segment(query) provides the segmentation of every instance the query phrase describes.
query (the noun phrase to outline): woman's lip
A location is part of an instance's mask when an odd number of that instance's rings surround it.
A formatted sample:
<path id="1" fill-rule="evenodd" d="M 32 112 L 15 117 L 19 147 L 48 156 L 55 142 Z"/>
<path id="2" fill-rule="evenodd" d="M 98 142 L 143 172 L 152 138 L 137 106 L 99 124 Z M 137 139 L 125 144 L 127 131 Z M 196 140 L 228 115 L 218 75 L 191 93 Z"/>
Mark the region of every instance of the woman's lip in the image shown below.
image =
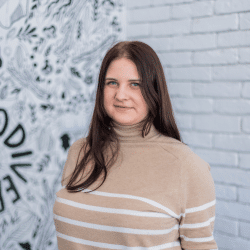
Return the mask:
<path id="1" fill-rule="evenodd" d="M 131 107 L 127 107 L 119 106 L 114 105 L 115 107 L 122 108 L 129 108 Z"/>

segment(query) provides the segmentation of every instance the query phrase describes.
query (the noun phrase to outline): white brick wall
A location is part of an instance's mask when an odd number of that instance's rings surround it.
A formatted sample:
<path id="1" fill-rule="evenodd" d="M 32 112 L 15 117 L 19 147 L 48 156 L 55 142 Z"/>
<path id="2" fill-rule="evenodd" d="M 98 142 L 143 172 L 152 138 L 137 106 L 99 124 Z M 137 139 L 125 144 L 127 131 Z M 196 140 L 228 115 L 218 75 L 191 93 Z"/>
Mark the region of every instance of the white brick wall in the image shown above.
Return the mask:
<path id="1" fill-rule="evenodd" d="M 220 33 L 217 34 L 217 47 L 237 47 L 242 46 L 249 47 L 250 43 L 250 32 L 249 30 L 245 30 L 243 31 L 239 30 L 237 31 L 232 31 Z"/>
<path id="2" fill-rule="evenodd" d="M 172 43 L 172 50 L 185 50 L 192 51 L 201 50 L 212 49 L 216 48 L 216 34 L 201 34 L 203 35 L 197 34 L 191 34 L 189 35 L 183 35 L 175 36 L 171 37 Z"/>
<path id="3" fill-rule="evenodd" d="M 192 20 L 192 32 L 195 33 L 200 33 L 215 32 L 219 31 L 236 30 L 238 26 L 238 15 L 236 14 L 230 14 L 232 15 L 227 15 L 217 16 L 207 17 L 197 18 Z"/>
<path id="4" fill-rule="evenodd" d="M 168 89 L 170 94 L 176 118 L 183 140 L 199 155 L 210 164 L 215 184 L 217 202 L 216 207 L 215 238 L 220 250 L 250 250 L 250 244 L 250 0 L 125 0 L 127 4 L 127 40 L 140 40 L 150 45 L 157 53 L 163 65 L 166 76 Z"/>

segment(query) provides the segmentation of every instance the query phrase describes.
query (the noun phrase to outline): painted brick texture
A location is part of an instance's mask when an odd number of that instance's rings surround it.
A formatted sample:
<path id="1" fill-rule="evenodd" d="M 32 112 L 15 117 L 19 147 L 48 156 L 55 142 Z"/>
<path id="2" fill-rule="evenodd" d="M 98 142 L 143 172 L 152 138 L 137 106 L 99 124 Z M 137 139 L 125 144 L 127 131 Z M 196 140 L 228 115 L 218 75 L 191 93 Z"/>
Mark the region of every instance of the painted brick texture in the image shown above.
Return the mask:
<path id="1" fill-rule="evenodd" d="M 211 173 L 214 179 L 217 197 L 215 228 L 214 236 L 220 250 L 250 250 L 250 0 L 127 0 L 127 40 L 138 40 L 149 44 L 157 53 L 163 65 L 176 119 L 184 142 L 188 144 L 192 150 L 209 163 L 211 167 Z"/>

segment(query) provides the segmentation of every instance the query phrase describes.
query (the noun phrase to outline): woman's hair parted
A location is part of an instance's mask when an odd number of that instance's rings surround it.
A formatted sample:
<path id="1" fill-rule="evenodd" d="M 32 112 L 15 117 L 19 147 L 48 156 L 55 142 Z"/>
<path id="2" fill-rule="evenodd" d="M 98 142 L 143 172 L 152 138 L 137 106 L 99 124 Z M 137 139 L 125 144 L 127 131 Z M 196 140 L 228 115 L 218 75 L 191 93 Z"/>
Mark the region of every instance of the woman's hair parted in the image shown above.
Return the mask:
<path id="1" fill-rule="evenodd" d="M 124 57 L 132 61 L 136 66 L 140 77 L 142 81 L 141 88 L 142 94 L 149 108 L 149 113 L 145 120 L 142 131 L 143 138 L 148 134 L 152 123 L 158 132 L 163 135 L 174 138 L 182 142 L 178 128 L 176 124 L 168 91 L 163 68 L 157 55 L 153 49 L 148 45 L 139 41 L 123 41 L 116 44 L 108 50 L 102 62 L 99 75 L 94 111 L 90 125 L 89 133 L 84 144 L 79 153 L 77 163 L 73 173 L 66 187 L 69 192 L 78 192 L 87 188 L 96 181 L 103 171 L 104 177 L 102 182 L 95 190 L 101 186 L 106 179 L 109 167 L 113 165 L 116 160 L 120 147 L 119 140 L 112 126 L 112 120 L 107 114 L 104 108 L 104 89 L 106 73 L 111 62 Z M 73 185 L 80 173 L 85 173 L 86 167 L 90 159 L 95 163 L 91 173 L 87 179 L 78 185 Z M 104 150 L 110 146 L 111 142 L 115 142 L 115 151 L 112 150 L 112 158 L 107 162 L 105 162 Z M 84 150 L 84 155 L 78 164 L 80 153 Z"/>

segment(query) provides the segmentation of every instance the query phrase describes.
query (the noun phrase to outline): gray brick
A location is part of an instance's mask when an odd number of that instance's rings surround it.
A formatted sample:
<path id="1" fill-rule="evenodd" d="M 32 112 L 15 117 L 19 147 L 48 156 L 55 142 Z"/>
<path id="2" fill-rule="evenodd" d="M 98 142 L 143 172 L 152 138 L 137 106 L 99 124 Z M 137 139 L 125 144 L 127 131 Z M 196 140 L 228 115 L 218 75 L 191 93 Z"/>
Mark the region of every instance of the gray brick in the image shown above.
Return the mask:
<path id="1" fill-rule="evenodd" d="M 154 36 L 158 36 L 171 35 L 180 34 L 189 33 L 190 31 L 191 20 L 172 20 L 172 21 L 153 23 L 151 24 L 152 34 Z"/>
<path id="2" fill-rule="evenodd" d="M 202 97 L 200 96 L 209 97 L 218 97 L 216 98 L 223 97 L 240 97 L 241 93 L 242 87 L 240 83 L 214 82 L 212 83 L 193 83 L 193 92 L 194 96 Z"/>
<path id="3" fill-rule="evenodd" d="M 239 62 L 242 63 L 250 63 L 250 48 L 239 48 Z"/>
<path id="4" fill-rule="evenodd" d="M 164 68 L 164 72 L 167 83 L 171 81 L 171 69 L 169 68 L 164 67 L 163 70 Z"/>
<path id="5" fill-rule="evenodd" d="M 250 45 L 250 31 L 228 31 L 230 32 L 220 33 L 218 35 L 218 47 L 224 47 L 241 46 L 245 46 Z M 250 4 L 250 1 L 249 2 Z"/>
<path id="6" fill-rule="evenodd" d="M 161 53 L 159 54 L 161 61 L 164 66 L 168 65 L 169 66 L 189 65 L 191 65 L 192 61 L 191 60 L 191 52 L 169 52 L 165 53 Z"/>
<path id="7" fill-rule="evenodd" d="M 211 1 L 196 1 L 191 4 L 192 16 L 192 17 L 209 16 L 213 14 L 213 2 Z"/>
<path id="8" fill-rule="evenodd" d="M 243 117 L 242 124 L 242 131 L 245 132 L 250 133 L 250 117 Z"/>
<path id="9" fill-rule="evenodd" d="M 146 38 L 138 39 L 143 42 L 144 42 L 153 48 L 156 52 L 161 51 L 169 51 L 170 49 L 171 38 L 161 37 L 153 38 L 155 37 L 149 37 L 151 38 Z"/>
<path id="10" fill-rule="evenodd" d="M 199 34 L 195 35 L 191 35 L 174 37 L 173 40 L 173 49 L 176 50 L 194 50 L 207 49 L 211 49 L 216 47 L 216 35 L 214 34 Z"/>
<path id="11" fill-rule="evenodd" d="M 210 32 L 234 30 L 238 28 L 238 18 L 236 14 L 233 14 L 231 15 L 216 16 L 201 18 L 193 19 L 192 26 L 192 32 Z"/>
<path id="12" fill-rule="evenodd" d="M 221 234 L 217 233 L 216 238 L 215 237 L 216 241 L 219 250 L 246 250 L 250 249 L 250 241 L 239 237 L 234 237 L 229 235 L 223 234 Z"/>
<path id="13" fill-rule="evenodd" d="M 249 169 L 250 171 L 250 152 L 245 154 L 244 153 L 240 153 L 239 156 L 239 164 L 240 168 L 242 168 Z"/>
<path id="14" fill-rule="evenodd" d="M 213 67 L 213 79 L 216 80 L 223 80 L 236 81 L 243 80 L 245 81 L 250 80 L 250 65 L 234 65 L 232 66 L 217 66 Z"/>
<path id="15" fill-rule="evenodd" d="M 212 149 L 196 149 L 196 153 L 203 159 L 209 163 L 211 165 L 222 166 L 226 166 L 237 167 L 238 165 L 238 157 L 237 153 L 226 152 L 218 150 Z"/>
<path id="16" fill-rule="evenodd" d="M 214 100 L 214 111 L 225 114 L 234 114 L 238 115 L 240 114 L 245 115 L 250 114 L 250 100 L 238 99 L 234 99 L 236 100 Z"/>
<path id="17" fill-rule="evenodd" d="M 228 150 L 232 151 L 245 152 L 247 151 L 248 153 L 250 150 L 250 135 L 243 135 L 245 134 L 235 135 L 230 134 L 228 135 L 224 135 L 220 134 L 222 135 L 214 135 L 214 144 L 215 148 L 220 149 Z M 248 182 L 248 186 L 250 186 L 250 179 L 248 179 L 249 183 Z M 250 176 L 250 171 L 249 174 Z"/>
<path id="18" fill-rule="evenodd" d="M 186 114 L 182 114 L 176 113 L 175 116 L 178 128 L 183 129 L 191 129 L 192 127 L 192 115 Z"/>
<path id="19" fill-rule="evenodd" d="M 202 65 L 203 64 L 207 65 L 226 64 L 230 64 L 237 63 L 238 59 L 238 53 L 237 49 L 221 49 L 217 50 L 201 51 L 194 52 L 194 64 L 198 64 Z"/>
<path id="20" fill-rule="evenodd" d="M 181 112 L 200 113 L 211 113 L 212 111 L 212 100 L 208 99 L 200 98 L 182 98 L 172 97 L 173 106 L 177 112 Z"/>
<path id="21" fill-rule="evenodd" d="M 238 185 L 248 187 L 250 187 L 250 181 L 249 183 L 250 178 L 250 174 L 249 171 L 244 171 L 240 169 L 225 167 L 218 167 L 212 166 L 211 169 L 212 175 L 215 182 L 220 182 L 221 184 L 224 183 L 230 185 Z M 233 217 L 236 218 L 240 219 L 240 217 Z M 247 216 L 250 216 L 250 212 L 249 215 Z"/>
<path id="22" fill-rule="evenodd" d="M 196 147 L 212 148 L 212 134 L 198 132 L 190 131 L 182 131 L 183 141 L 189 145 Z"/>
<path id="23" fill-rule="evenodd" d="M 137 1 L 133 0 L 126 0 L 127 2 L 127 8 L 132 8 L 141 7 L 145 7 L 150 6 L 151 2 L 151 0 L 135 0 Z"/>
<path id="24" fill-rule="evenodd" d="M 249 98 L 250 98 L 250 82 L 246 82 L 243 84 L 242 93 L 242 97 Z"/>
<path id="25" fill-rule="evenodd" d="M 191 2 L 194 0 L 152 0 L 153 4 L 156 5 L 170 4 L 185 3 Z"/>
<path id="26" fill-rule="evenodd" d="M 249 205 L 245 205 L 234 202 L 224 201 L 218 200 L 216 206 L 216 210 L 218 213 L 218 214 L 230 217 L 237 219 L 250 220 L 250 215 L 249 210 L 250 212 L 250 207 Z"/>
<path id="27" fill-rule="evenodd" d="M 240 16 L 240 29 L 250 29 L 250 13 L 241 13 Z"/>
<path id="28" fill-rule="evenodd" d="M 216 217 L 216 229 L 222 232 L 232 235 L 237 236 L 238 234 L 239 226 L 239 222 L 235 220 L 232 220 L 224 218 Z"/>
<path id="29" fill-rule="evenodd" d="M 240 222 L 239 225 L 240 223 L 239 228 L 240 236 L 247 238 L 249 238 L 250 240 L 250 223 L 248 222 L 249 223 L 245 222 Z"/>
<path id="30" fill-rule="evenodd" d="M 250 1 L 248 0 L 221 0 L 219 1 L 215 1 L 215 12 L 218 13 L 228 13 L 244 11 L 250 10 Z"/>
<path id="31" fill-rule="evenodd" d="M 179 18 L 181 19 L 191 17 L 191 6 L 190 4 L 186 4 L 184 5 L 176 5 L 172 7 L 172 18 Z"/>
<path id="32" fill-rule="evenodd" d="M 145 23 L 141 23 L 143 24 L 132 24 L 128 25 L 127 30 L 127 36 L 129 37 L 133 37 L 148 36 L 149 34 L 149 24 Z"/>
<path id="33" fill-rule="evenodd" d="M 227 200 L 236 201 L 237 197 L 237 189 L 235 186 L 225 185 L 216 184 L 215 186 L 216 194 L 216 199 L 222 199 Z M 236 232 L 235 229 L 237 228 L 236 225 L 235 221 L 233 221 L 225 219 L 229 225 L 228 226 L 230 227 L 225 227 L 224 231 L 223 229 L 222 231 L 222 227 L 219 226 L 219 228 L 217 227 L 218 231 L 220 227 L 221 229 L 221 231 L 231 233 Z M 222 221 L 225 220 L 221 218 L 220 219 L 218 217 L 217 220 L 219 219 L 220 222 L 218 224 Z"/>
<path id="34" fill-rule="evenodd" d="M 210 67 L 183 67 L 179 68 L 172 68 L 170 69 L 171 73 L 171 79 L 176 80 L 198 80 L 207 81 L 211 81 L 212 78 L 211 69 Z"/>
<path id="35" fill-rule="evenodd" d="M 154 7 L 139 9 L 134 9 L 129 11 L 128 14 L 129 14 L 128 17 L 129 22 L 144 22 L 159 21 L 168 20 L 170 17 L 170 7 L 168 6 L 162 6 L 160 7 Z"/>
<path id="36" fill-rule="evenodd" d="M 247 188 L 239 188 L 239 201 L 246 203 L 250 203 L 250 188 L 246 189 Z"/>
<path id="37" fill-rule="evenodd" d="M 200 115 L 194 116 L 194 128 L 201 131 L 219 132 L 223 132 L 223 133 L 227 132 L 236 133 L 240 133 L 241 128 L 240 127 L 240 117 L 224 116 L 226 115 L 211 114 L 213 115 Z"/>
<path id="38" fill-rule="evenodd" d="M 187 82 L 172 82 L 168 83 L 168 89 L 171 96 L 180 97 L 192 97 L 192 84 Z"/>

